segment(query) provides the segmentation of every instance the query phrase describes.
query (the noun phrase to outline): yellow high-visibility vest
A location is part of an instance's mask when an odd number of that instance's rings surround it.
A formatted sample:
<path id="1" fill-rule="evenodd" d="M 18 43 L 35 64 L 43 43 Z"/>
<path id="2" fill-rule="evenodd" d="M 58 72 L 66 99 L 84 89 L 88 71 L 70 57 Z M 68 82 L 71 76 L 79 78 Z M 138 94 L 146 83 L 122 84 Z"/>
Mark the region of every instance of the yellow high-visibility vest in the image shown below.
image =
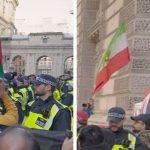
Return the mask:
<path id="1" fill-rule="evenodd" d="M 60 101 L 61 98 L 60 93 L 58 89 L 56 89 L 53 93 L 53 97 L 56 101 Z"/>
<path id="2" fill-rule="evenodd" d="M 50 111 L 49 110 L 49 115 L 51 115 L 47 118 L 43 117 L 43 115 L 39 113 L 35 113 L 31 111 L 29 112 L 29 116 L 25 117 L 22 124 L 23 125 L 29 128 L 37 129 L 50 130 L 53 123 L 53 121 L 59 111 L 60 110 L 56 104 L 53 104 L 53 105 Z M 71 112 L 70 111 L 71 117 L 71 130 L 73 133 L 73 117 Z M 68 107 L 64 105 L 59 102 L 57 103 L 62 104 L 60 105 L 64 107 L 64 108 L 69 110 L 69 108 Z M 30 102 L 27 104 L 30 106 L 32 106 L 32 105 L 34 101 Z"/>
<path id="3" fill-rule="evenodd" d="M 122 145 L 114 145 L 112 149 L 113 150 L 128 150 L 129 148 L 133 150 L 135 150 L 136 141 L 136 137 L 133 135 L 129 133 L 128 136 L 128 140 L 132 142 L 130 143 L 129 147 L 126 148 Z"/>
<path id="4" fill-rule="evenodd" d="M 28 101 L 27 89 L 26 88 L 22 88 L 18 91 L 23 95 L 21 102 L 22 110 L 25 111 L 25 108 Z"/>
<path id="5" fill-rule="evenodd" d="M 12 95 L 9 96 L 13 96 L 14 94 L 14 90 L 11 86 L 11 88 L 8 88 L 8 92 Z"/>
<path id="6" fill-rule="evenodd" d="M 22 124 L 23 125 L 29 128 L 37 129 L 50 130 L 51 127 L 53 123 L 53 121 L 55 117 L 59 111 L 59 107 L 58 109 L 57 105 L 54 104 L 51 109 L 49 113 L 51 115 L 47 118 L 44 118 L 42 114 L 35 113 L 31 111 L 29 112 L 29 116 L 24 118 L 24 120 Z"/>
<path id="7" fill-rule="evenodd" d="M 21 104 L 22 100 L 22 96 L 20 94 L 16 93 L 15 92 L 13 96 L 10 97 L 15 101 L 19 101 Z"/>
<path id="8" fill-rule="evenodd" d="M 73 88 L 73 80 L 69 80 L 67 81 L 61 85 L 60 90 L 60 94 L 61 96 L 65 94 L 63 91 L 63 86 L 66 84 L 70 84 Z"/>
<path id="9" fill-rule="evenodd" d="M 31 86 L 29 86 L 28 89 L 32 94 L 32 100 L 29 101 L 35 100 L 35 95 L 33 90 Z"/>

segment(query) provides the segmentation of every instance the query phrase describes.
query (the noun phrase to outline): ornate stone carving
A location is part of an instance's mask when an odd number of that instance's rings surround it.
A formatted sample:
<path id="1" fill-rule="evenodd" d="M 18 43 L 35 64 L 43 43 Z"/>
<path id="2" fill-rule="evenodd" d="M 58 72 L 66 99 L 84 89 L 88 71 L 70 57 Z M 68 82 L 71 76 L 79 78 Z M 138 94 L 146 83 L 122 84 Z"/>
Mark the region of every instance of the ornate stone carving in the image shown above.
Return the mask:
<path id="1" fill-rule="evenodd" d="M 146 89 L 149 87 L 150 83 L 150 77 L 148 76 L 136 76 L 138 75 L 134 76 L 131 78 L 131 89 L 132 93 L 138 93 L 143 95 L 144 94 Z"/>
<path id="2" fill-rule="evenodd" d="M 136 97 L 133 96 L 131 97 L 127 95 L 120 95 L 122 96 L 117 96 L 116 101 L 117 99 L 117 106 L 123 107 L 124 109 L 129 111 L 133 110 L 134 104 L 142 101 L 143 99 L 143 97 L 138 97 L 134 96 Z"/>
<path id="3" fill-rule="evenodd" d="M 150 20 L 146 19 L 137 19 L 135 23 L 135 32 L 145 34 L 150 34 Z"/>
<path id="4" fill-rule="evenodd" d="M 133 110 L 134 104 L 142 101 L 143 99 L 143 97 L 130 97 L 128 100 L 127 106 L 127 110 Z"/>
<path id="5" fill-rule="evenodd" d="M 136 37 L 136 39 L 135 37 L 133 41 L 134 47 L 130 50 L 132 50 L 132 56 L 141 56 L 146 57 L 150 55 L 150 38 Z"/>
<path id="6" fill-rule="evenodd" d="M 124 78 L 115 79 L 114 84 L 114 91 L 116 92 L 125 91 L 123 90 L 128 90 L 129 88 L 129 77 L 122 77 Z"/>
<path id="7" fill-rule="evenodd" d="M 137 0 L 137 14 L 149 14 L 150 16 L 150 0 Z"/>
<path id="8" fill-rule="evenodd" d="M 150 59 L 133 59 L 132 66 L 132 72 L 137 73 L 143 73 L 141 74 L 146 73 L 144 74 L 150 73 Z"/>
<path id="9" fill-rule="evenodd" d="M 140 52 L 140 51 L 144 52 L 148 52 L 146 51 L 150 52 L 150 38 L 135 38 L 134 41 L 134 51 Z"/>

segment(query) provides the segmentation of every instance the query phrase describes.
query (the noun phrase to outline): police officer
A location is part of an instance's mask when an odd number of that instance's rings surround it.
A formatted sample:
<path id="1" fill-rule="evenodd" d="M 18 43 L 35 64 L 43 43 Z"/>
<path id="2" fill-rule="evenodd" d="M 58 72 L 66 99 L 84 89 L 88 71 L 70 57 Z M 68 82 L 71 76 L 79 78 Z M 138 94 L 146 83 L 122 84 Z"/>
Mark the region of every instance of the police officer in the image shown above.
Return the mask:
<path id="1" fill-rule="evenodd" d="M 29 81 L 29 85 L 30 83 L 31 85 L 36 78 L 36 75 L 32 74 L 31 73 L 28 77 Z"/>
<path id="2" fill-rule="evenodd" d="M 25 111 L 26 109 L 26 105 L 28 102 L 28 94 L 26 86 L 24 84 L 24 77 L 22 76 L 23 77 L 19 77 L 16 79 L 17 83 L 18 93 L 21 97 L 21 103 L 22 111 Z"/>
<path id="3" fill-rule="evenodd" d="M 111 130 L 115 135 L 115 144 L 113 148 L 113 150 L 123 150 L 127 149 L 132 150 L 148 150 L 148 149 L 144 143 L 132 133 L 129 131 L 124 129 L 123 126 L 125 119 L 125 112 L 123 108 L 119 107 L 115 107 L 111 108 L 108 112 L 108 115 L 107 120 L 109 123 L 109 130 Z"/>
<path id="4" fill-rule="evenodd" d="M 35 85 L 35 93 L 38 97 L 31 105 L 30 107 L 28 116 L 26 116 L 23 122 L 23 125 L 30 128 L 40 129 L 47 130 L 64 131 L 67 129 L 71 130 L 71 118 L 70 111 L 64 106 L 53 98 L 53 92 L 55 89 L 57 83 L 55 78 L 53 76 L 45 74 L 40 74 L 42 75 L 38 76 L 34 83 Z"/>
<path id="5" fill-rule="evenodd" d="M 147 145 L 150 150 L 150 114 L 141 114 L 137 116 L 133 116 L 132 115 L 131 120 L 133 120 L 134 124 L 133 122 L 133 132 Z"/>
<path id="6" fill-rule="evenodd" d="M 14 87 L 13 86 L 13 79 L 14 77 L 12 73 L 5 73 L 4 75 L 4 79 L 5 87 L 7 88 L 8 94 L 9 96 L 13 96 L 13 95 L 15 91 Z"/>
<path id="7" fill-rule="evenodd" d="M 72 107 L 73 103 L 73 79 L 71 75 L 70 74 L 66 74 L 65 77 L 65 82 L 61 85 L 60 90 L 61 100 L 62 104 L 63 104 L 72 108 L 74 107 Z"/>
<path id="8" fill-rule="evenodd" d="M 26 88 L 28 97 L 28 101 L 26 102 L 29 102 L 35 100 L 35 96 L 33 87 L 34 86 L 30 85 L 30 81 L 28 76 L 24 76 L 22 77 L 24 81 L 24 88 Z M 33 82 L 33 81 L 32 80 L 32 82 Z"/>

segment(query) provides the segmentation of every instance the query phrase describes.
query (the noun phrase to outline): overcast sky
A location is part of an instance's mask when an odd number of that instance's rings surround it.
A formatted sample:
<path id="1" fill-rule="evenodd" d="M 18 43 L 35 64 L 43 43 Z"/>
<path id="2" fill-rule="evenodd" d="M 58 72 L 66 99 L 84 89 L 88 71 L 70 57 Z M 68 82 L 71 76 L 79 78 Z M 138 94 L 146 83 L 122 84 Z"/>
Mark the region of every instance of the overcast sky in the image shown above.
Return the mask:
<path id="1" fill-rule="evenodd" d="M 16 26 L 18 30 L 18 31 L 27 33 L 32 32 L 37 32 L 37 31 L 41 32 L 46 31 L 44 32 L 56 31 L 61 30 L 65 32 L 69 32 L 72 33 L 73 25 L 73 15 L 70 14 L 70 11 L 73 10 L 73 0 L 19 0 L 19 5 L 16 10 Z M 24 21 L 19 20 L 17 19 L 24 19 Z"/>

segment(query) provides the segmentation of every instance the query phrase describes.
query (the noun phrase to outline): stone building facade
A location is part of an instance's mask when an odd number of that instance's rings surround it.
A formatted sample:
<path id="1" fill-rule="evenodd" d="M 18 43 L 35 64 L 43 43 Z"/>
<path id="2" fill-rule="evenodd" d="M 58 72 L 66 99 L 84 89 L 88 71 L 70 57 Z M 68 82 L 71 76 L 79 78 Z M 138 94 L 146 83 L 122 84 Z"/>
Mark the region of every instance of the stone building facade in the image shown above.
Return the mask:
<path id="1" fill-rule="evenodd" d="M 15 25 L 14 24 L 15 20 L 15 16 L 16 8 L 17 7 L 19 3 L 18 4 L 18 0 L 0 0 L 0 35 L 11 35 L 15 33 L 16 31 Z"/>
<path id="2" fill-rule="evenodd" d="M 19 73 L 27 75 L 31 74 L 35 74 L 46 73 L 56 76 L 62 75 L 66 69 L 73 69 L 73 62 L 70 61 L 70 59 L 73 61 L 73 49 L 73 38 L 68 36 L 66 36 L 61 32 L 47 32 L 45 33 L 32 33 L 27 36 L 19 35 L 8 36 L 4 36 L 3 35 L 2 40 L 3 62 L 5 71 L 16 71 Z M 68 62 L 69 64 L 68 66 L 67 64 Z M 69 66 L 69 68 L 65 67 Z"/>
<path id="3" fill-rule="evenodd" d="M 120 23 L 124 22 L 126 27 L 128 39 L 129 49 L 130 47 L 131 60 L 130 64 L 123 68 L 119 71 L 115 73 L 109 81 L 103 88 L 100 92 L 95 95 L 95 116 L 96 120 L 100 120 L 100 114 L 105 114 L 108 109 L 113 106 L 120 106 L 125 108 L 130 115 L 133 111 L 134 102 L 135 103 L 139 102 L 143 99 L 145 90 L 150 84 L 150 0 L 78 0 L 77 7 L 77 16 L 78 14 L 77 25 L 78 31 L 77 33 L 78 57 L 78 106 L 80 109 L 81 103 L 86 102 L 91 96 L 91 92 L 94 85 L 97 72 L 97 68 L 101 55 L 103 51 L 108 45 L 112 37 L 116 31 Z"/>

